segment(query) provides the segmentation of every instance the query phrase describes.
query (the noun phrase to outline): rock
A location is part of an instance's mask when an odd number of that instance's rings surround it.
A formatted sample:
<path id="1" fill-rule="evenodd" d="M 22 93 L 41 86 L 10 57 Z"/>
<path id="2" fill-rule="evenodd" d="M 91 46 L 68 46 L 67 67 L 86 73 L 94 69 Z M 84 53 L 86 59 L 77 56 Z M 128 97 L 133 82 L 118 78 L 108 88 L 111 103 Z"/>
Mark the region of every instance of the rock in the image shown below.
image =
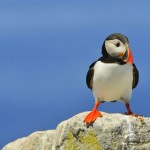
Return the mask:
<path id="1" fill-rule="evenodd" d="M 53 139 L 54 133 L 55 135 L 55 130 L 49 130 L 47 131 L 41 131 L 35 132 L 30 135 L 27 137 L 21 138 L 7 145 L 2 149 L 4 150 L 46 150 L 50 149 L 51 146 L 52 148 Z"/>
<path id="2" fill-rule="evenodd" d="M 77 115 L 61 123 L 57 126 L 56 130 L 50 130 L 46 131 L 36 132 L 32 134 L 27 137 L 19 139 L 5 146 L 2 150 L 150 150 L 150 118 L 138 118 L 130 116 L 119 114 L 109 114 L 102 112 L 103 116 L 102 118 L 98 118 L 93 124 L 92 126 L 87 127 L 83 122 L 84 117 L 89 112 L 85 112 Z"/>

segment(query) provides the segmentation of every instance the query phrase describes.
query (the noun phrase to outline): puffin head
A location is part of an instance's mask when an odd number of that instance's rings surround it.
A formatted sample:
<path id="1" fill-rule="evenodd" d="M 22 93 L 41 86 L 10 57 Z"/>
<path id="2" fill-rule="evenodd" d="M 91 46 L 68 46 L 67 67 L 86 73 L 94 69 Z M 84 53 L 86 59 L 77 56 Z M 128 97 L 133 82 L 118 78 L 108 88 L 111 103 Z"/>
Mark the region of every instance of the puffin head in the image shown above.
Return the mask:
<path id="1" fill-rule="evenodd" d="M 122 60 L 123 62 L 133 64 L 133 58 L 132 53 L 129 47 L 129 42 L 127 37 L 122 34 L 118 33 L 114 33 L 114 34 L 109 35 L 105 40 L 102 47 L 102 52 L 103 56 L 110 56 L 114 58 Z"/>

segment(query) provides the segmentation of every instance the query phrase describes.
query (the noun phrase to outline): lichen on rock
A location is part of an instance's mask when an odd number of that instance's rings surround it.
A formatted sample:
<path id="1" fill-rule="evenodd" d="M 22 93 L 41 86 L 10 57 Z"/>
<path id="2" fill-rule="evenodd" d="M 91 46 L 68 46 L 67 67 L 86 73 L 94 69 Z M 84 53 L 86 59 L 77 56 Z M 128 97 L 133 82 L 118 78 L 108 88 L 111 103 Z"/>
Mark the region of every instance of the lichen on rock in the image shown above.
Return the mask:
<path id="1" fill-rule="evenodd" d="M 66 148 L 68 150 L 84 150 L 82 149 L 89 150 L 102 150 L 101 145 L 100 147 L 100 143 L 95 136 L 95 135 L 94 131 L 90 130 L 91 131 L 87 131 L 87 133 L 80 133 L 75 139 L 73 133 L 71 132 L 68 133 L 68 140 L 67 138 L 68 144 Z M 77 141 L 74 140 L 76 139 Z"/>

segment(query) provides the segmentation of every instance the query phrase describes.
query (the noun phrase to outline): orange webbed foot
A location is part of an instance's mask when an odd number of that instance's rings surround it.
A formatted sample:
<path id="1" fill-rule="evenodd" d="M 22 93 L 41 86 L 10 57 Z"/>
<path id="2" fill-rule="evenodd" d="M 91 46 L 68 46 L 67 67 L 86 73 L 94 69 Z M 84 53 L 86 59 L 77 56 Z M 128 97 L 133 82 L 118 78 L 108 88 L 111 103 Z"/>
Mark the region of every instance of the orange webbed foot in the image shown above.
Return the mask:
<path id="1" fill-rule="evenodd" d="M 123 114 L 128 115 L 135 117 L 143 117 L 143 116 L 136 114 L 131 111 L 129 103 L 126 103 L 126 107 L 128 112 L 127 112 Z"/>
<path id="2" fill-rule="evenodd" d="M 137 117 L 140 116 L 136 114 L 131 112 L 130 113 L 126 112 L 123 114 L 133 116 L 133 117 Z"/>
<path id="3" fill-rule="evenodd" d="M 92 124 L 98 117 L 102 117 L 102 114 L 97 110 L 100 103 L 98 100 L 95 104 L 95 105 L 92 111 L 85 117 L 84 122 L 87 124 Z"/>
<path id="4" fill-rule="evenodd" d="M 91 112 L 85 117 L 84 121 L 86 124 L 90 124 L 94 122 L 98 117 L 102 117 L 102 115 L 99 111 L 95 110 Z"/>
<path id="5" fill-rule="evenodd" d="M 143 115 L 139 115 L 131 112 L 130 113 L 126 112 L 123 114 L 133 116 L 134 117 L 143 118 L 144 116 Z"/>

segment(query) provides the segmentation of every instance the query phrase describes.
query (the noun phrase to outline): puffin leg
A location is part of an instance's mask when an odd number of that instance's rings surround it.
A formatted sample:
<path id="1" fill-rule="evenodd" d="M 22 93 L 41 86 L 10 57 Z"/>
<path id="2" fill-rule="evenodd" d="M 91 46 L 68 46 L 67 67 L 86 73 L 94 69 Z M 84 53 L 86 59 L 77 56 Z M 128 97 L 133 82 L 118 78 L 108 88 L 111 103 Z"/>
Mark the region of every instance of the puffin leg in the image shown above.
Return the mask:
<path id="1" fill-rule="evenodd" d="M 129 115 L 136 117 L 138 117 L 138 115 L 132 112 L 130 108 L 130 104 L 128 103 L 124 104 L 126 105 L 127 112 L 124 114 Z"/>
<path id="2" fill-rule="evenodd" d="M 86 124 L 90 124 L 94 122 L 98 117 L 102 117 L 102 114 L 98 111 L 98 107 L 100 104 L 100 102 L 98 101 L 96 101 L 95 105 L 92 111 L 85 117 L 84 121 Z"/>

